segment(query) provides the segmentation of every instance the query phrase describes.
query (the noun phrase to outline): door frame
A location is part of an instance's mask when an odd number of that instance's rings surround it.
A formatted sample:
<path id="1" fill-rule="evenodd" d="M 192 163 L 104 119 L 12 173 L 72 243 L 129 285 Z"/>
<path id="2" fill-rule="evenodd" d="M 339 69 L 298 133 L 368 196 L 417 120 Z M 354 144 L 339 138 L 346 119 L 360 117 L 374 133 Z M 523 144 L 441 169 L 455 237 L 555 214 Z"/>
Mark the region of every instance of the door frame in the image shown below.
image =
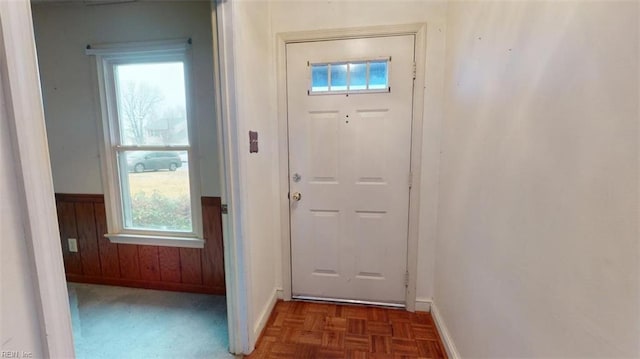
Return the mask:
<path id="1" fill-rule="evenodd" d="M 232 4 L 227 2 L 210 0 L 213 48 L 216 124 L 217 126 L 222 205 L 227 205 L 228 211 L 222 214 L 222 222 L 227 312 L 229 351 L 235 355 L 252 352 L 252 343 L 248 309 L 251 292 L 250 279 L 247 274 L 248 257 L 243 238 L 243 230 L 246 226 L 240 192 L 242 184 L 238 166 L 238 156 L 240 152 L 237 146 L 238 131 L 236 123 L 235 75 L 233 41 L 234 43 Z"/>
<path id="2" fill-rule="evenodd" d="M 54 191 L 41 92 L 30 1 L 0 1 L 0 69 L 2 73 L 0 84 L 3 88 L 14 154 L 13 166 L 19 190 L 17 195 L 21 205 L 14 210 L 21 212 L 32 276 L 36 307 L 34 315 L 38 319 L 43 357 L 51 358 L 74 358 L 74 350 L 70 312 L 54 195 Z"/>
<path id="3" fill-rule="evenodd" d="M 408 311 L 415 312 L 416 300 L 420 199 L 421 167 L 423 128 L 426 38 L 427 23 L 335 29 L 279 33 L 276 35 L 277 95 L 279 154 L 279 169 L 280 209 L 282 244 L 282 268 L 283 300 L 291 300 L 292 296 L 291 235 L 290 221 L 289 180 L 289 157 L 286 70 L 286 45 L 292 43 L 392 36 L 415 35 L 415 48 L 416 78 L 414 82 L 413 95 L 412 137 L 410 160 L 410 170 L 412 174 L 412 183 L 409 200 L 409 217 L 407 247 L 407 268 L 408 278 L 405 296 L 405 306 Z"/>

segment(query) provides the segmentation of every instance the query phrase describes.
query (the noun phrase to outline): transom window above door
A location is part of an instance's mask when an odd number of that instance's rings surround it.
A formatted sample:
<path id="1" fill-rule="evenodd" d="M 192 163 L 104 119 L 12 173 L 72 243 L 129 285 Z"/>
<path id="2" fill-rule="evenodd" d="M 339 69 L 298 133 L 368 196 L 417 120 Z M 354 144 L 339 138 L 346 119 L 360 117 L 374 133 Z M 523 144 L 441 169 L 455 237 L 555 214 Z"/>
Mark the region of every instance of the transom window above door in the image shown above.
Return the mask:
<path id="1" fill-rule="evenodd" d="M 389 82 L 389 59 L 377 60 L 352 61 L 348 62 L 316 63 L 310 64 L 311 79 L 310 84 L 309 95 L 330 94 L 358 93 L 377 92 L 386 92 L 390 91 Z"/>

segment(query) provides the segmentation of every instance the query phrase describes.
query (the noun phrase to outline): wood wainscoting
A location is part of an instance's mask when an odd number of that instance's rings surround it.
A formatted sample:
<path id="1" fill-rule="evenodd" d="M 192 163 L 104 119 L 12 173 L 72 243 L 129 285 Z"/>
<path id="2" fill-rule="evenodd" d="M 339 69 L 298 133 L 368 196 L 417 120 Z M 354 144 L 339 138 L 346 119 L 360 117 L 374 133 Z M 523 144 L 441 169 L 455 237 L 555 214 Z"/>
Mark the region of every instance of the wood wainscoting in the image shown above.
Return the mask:
<path id="1" fill-rule="evenodd" d="M 65 270 L 67 281 L 74 282 L 101 284 L 154 289 L 213 294 L 225 294 L 224 268 L 222 234 L 221 202 L 219 197 L 202 197 L 203 231 L 205 242 L 204 249 L 125 244 L 115 244 L 105 237 L 107 230 L 104 196 L 89 194 L 56 194 L 56 202 Z M 68 238 L 77 238 L 78 252 L 69 252 Z"/>

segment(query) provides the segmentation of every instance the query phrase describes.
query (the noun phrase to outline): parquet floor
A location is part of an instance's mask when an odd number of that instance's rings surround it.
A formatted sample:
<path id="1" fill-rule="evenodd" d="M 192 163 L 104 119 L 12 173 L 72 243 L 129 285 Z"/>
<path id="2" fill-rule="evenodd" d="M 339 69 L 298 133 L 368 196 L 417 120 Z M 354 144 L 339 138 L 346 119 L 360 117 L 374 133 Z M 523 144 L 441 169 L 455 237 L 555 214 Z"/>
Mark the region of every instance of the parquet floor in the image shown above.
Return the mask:
<path id="1" fill-rule="evenodd" d="M 303 302 L 293 301 L 289 302 L 279 301 L 276 305 L 254 351 L 247 359 L 304 359 L 308 358 L 329 359 L 376 359 L 381 358 L 404 359 L 447 359 L 445 350 L 430 313 L 424 312 L 411 313 L 401 310 L 372 307 Z"/>

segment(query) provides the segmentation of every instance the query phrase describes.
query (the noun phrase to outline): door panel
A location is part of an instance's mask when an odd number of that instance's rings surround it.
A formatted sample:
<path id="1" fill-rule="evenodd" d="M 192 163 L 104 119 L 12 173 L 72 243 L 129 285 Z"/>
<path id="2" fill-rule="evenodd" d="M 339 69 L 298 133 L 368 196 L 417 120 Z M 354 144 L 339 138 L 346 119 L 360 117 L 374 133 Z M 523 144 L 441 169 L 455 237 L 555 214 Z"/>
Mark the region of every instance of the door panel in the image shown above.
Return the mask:
<path id="1" fill-rule="evenodd" d="M 290 216 L 291 222 L 292 295 L 396 303 L 404 303 L 408 229 L 409 185 L 413 85 L 414 35 L 287 44 L 287 88 L 289 143 L 290 193 L 301 193 L 300 201 L 291 200 Z M 370 60 L 388 58 L 389 91 L 363 93 L 309 94 L 311 79 L 311 64 Z"/>
<path id="2" fill-rule="evenodd" d="M 333 211 L 311 210 L 313 226 L 310 236 L 312 237 L 314 260 L 313 274 L 328 275 L 339 275 L 339 264 L 338 259 L 335 255 L 339 250 L 339 236 L 338 232 L 340 217 L 339 211 Z"/>
<path id="3" fill-rule="evenodd" d="M 384 279 L 385 273 L 383 264 L 380 260 L 388 250 L 386 240 L 388 236 L 385 225 L 387 212 L 360 211 L 356 211 L 357 217 L 356 232 L 354 237 L 356 245 L 355 252 L 356 275 L 362 279 Z"/>
<path id="4" fill-rule="evenodd" d="M 308 137 L 310 141 L 309 160 L 311 164 L 311 168 L 312 182 L 317 184 L 328 183 L 336 183 L 338 175 L 339 159 L 340 152 L 338 112 L 313 113 L 309 114 L 310 122 Z"/>

